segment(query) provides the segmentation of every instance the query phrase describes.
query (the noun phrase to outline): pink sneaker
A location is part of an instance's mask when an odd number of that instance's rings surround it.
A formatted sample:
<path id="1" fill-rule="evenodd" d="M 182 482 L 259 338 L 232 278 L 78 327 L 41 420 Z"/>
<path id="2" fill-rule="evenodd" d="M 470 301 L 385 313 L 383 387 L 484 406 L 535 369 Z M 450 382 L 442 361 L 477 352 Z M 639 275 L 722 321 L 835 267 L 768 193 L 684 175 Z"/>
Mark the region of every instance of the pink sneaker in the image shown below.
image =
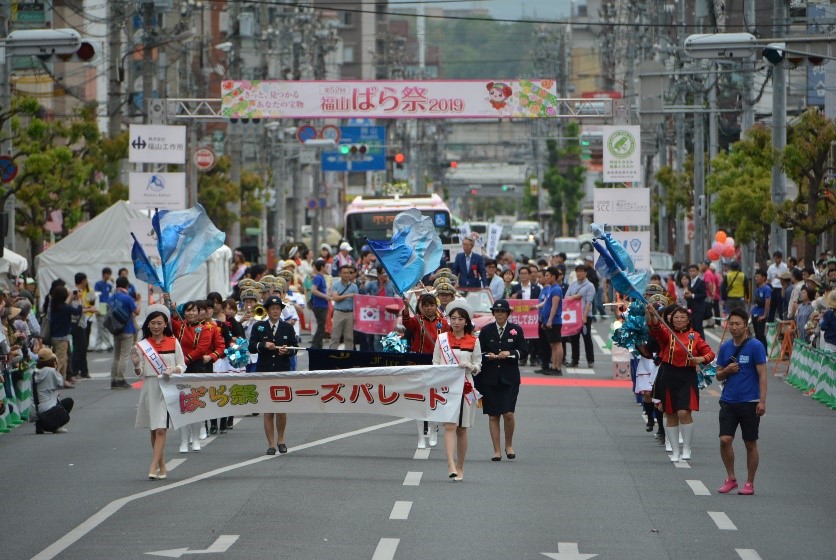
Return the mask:
<path id="1" fill-rule="evenodd" d="M 754 488 L 752 483 L 746 482 L 743 487 L 738 492 L 739 495 L 752 495 L 755 493 Z"/>
<path id="2" fill-rule="evenodd" d="M 728 493 L 734 489 L 738 488 L 738 484 L 735 480 L 727 479 L 721 487 L 717 489 L 717 492 L 723 494 Z"/>

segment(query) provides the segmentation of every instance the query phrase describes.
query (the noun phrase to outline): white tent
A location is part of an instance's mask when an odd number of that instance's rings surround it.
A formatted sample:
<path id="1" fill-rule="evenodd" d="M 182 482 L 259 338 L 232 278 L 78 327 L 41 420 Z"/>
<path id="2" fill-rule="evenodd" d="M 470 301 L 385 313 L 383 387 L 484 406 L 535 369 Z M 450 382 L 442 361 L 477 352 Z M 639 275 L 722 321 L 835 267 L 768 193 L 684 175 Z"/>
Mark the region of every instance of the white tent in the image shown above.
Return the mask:
<path id="1" fill-rule="evenodd" d="M 136 279 L 133 273 L 133 262 L 131 258 L 132 239 L 130 221 L 149 217 L 147 211 L 135 208 L 125 201 L 119 201 L 112 206 L 35 258 L 37 270 L 37 283 L 41 294 L 46 295 L 53 280 L 61 277 L 72 287 L 75 273 L 82 272 L 87 274 L 91 287 L 101 278 L 101 270 L 105 267 L 111 267 L 114 279 L 119 268 L 128 268 L 130 278 L 139 293 L 143 295 L 143 306 L 147 305 L 148 284 Z M 194 299 L 205 298 L 209 292 L 216 291 L 226 298 L 231 292 L 229 281 L 229 269 L 232 256 L 232 250 L 224 245 L 210 256 L 207 262 L 195 272 L 177 280 L 172 291 L 172 300 L 182 303 Z"/>
<path id="2" fill-rule="evenodd" d="M 20 275 L 28 269 L 28 260 L 24 257 L 14 252 L 7 248 L 4 248 L 0 260 L 0 287 L 9 288 L 11 284 L 10 279 L 11 277 Z"/>

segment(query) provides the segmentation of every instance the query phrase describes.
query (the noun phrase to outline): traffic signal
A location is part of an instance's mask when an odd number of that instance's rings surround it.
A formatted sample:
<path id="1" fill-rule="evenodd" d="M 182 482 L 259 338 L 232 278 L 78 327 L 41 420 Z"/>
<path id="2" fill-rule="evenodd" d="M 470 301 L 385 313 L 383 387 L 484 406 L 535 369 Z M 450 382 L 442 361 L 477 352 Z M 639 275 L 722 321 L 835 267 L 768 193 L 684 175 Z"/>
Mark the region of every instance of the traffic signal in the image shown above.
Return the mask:
<path id="1" fill-rule="evenodd" d="M 516 190 L 516 187 L 513 185 L 507 185 L 507 184 L 501 186 L 501 191 L 504 192 L 511 192 Z"/>
<path id="2" fill-rule="evenodd" d="M 83 39 L 78 32 L 72 29 L 30 29 L 14 31 L 9 34 L 4 43 L 7 54 L 13 56 L 37 56 L 42 60 L 46 61 L 54 57 L 66 62 L 89 62 L 95 58 L 98 50 L 95 43 Z"/>
<path id="3" fill-rule="evenodd" d="M 800 39 L 796 41 L 771 43 L 764 47 L 761 54 L 766 61 L 773 65 L 781 65 L 790 68 L 794 68 L 802 65 L 819 66 L 831 59 L 829 43 L 823 42 L 816 42 Z"/>
<path id="4" fill-rule="evenodd" d="M 471 188 L 469 192 L 470 194 L 471 195 L 476 196 L 478 193 L 478 189 L 476 188 Z"/>
<path id="5" fill-rule="evenodd" d="M 361 156 L 366 154 L 368 150 L 367 145 L 363 144 L 341 144 L 339 148 L 341 155 L 348 156 Z"/>
<path id="6" fill-rule="evenodd" d="M 457 169 L 458 166 L 458 162 L 456 161 L 451 161 L 449 165 L 450 169 L 453 170 Z"/>
<path id="7" fill-rule="evenodd" d="M 56 54 L 56 57 L 63 62 L 79 62 L 83 63 L 90 62 L 96 57 L 98 53 L 94 43 L 83 41 L 79 47 L 74 53 L 68 54 Z"/>
<path id="8" fill-rule="evenodd" d="M 402 153 L 396 153 L 393 159 L 396 165 L 397 169 L 403 169 L 406 158 L 404 154 Z"/>
<path id="9" fill-rule="evenodd" d="M 581 151 L 580 156 L 580 160 L 587 161 L 591 160 L 591 143 L 589 139 L 582 137 L 580 139 L 580 147 Z"/>

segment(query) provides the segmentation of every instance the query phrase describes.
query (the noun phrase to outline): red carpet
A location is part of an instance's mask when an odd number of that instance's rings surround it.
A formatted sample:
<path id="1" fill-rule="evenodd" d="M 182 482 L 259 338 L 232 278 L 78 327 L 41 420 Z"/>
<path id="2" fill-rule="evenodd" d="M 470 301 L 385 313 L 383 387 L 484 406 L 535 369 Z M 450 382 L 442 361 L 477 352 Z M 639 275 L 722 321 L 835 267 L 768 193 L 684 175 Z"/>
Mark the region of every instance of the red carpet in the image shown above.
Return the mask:
<path id="1" fill-rule="evenodd" d="M 600 379 L 570 378 L 558 377 L 522 377 L 521 381 L 522 385 L 547 386 L 582 387 L 626 388 L 632 388 L 632 380 Z"/>

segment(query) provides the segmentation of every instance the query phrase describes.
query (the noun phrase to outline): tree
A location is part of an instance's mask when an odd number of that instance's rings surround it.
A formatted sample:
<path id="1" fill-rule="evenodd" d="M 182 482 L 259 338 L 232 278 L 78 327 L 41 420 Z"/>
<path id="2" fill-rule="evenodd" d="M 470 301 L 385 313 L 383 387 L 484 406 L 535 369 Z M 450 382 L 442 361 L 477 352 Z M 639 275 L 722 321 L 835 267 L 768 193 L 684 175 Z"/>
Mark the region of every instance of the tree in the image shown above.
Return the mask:
<path id="1" fill-rule="evenodd" d="M 15 179 L 0 189 L 0 204 L 4 204 L 12 196 L 16 197 L 15 219 L 16 232 L 28 238 L 32 258 L 41 251 L 46 233 L 44 225 L 54 213 L 60 211 L 63 218 L 63 233 L 69 231 L 80 222 L 93 216 L 127 194 L 127 188 L 114 182 L 118 172 L 118 162 L 127 156 L 127 135 L 116 139 L 104 140 L 98 130 L 95 105 L 84 105 L 71 118 L 52 121 L 45 118 L 45 111 L 35 99 L 16 96 L 8 109 L 0 114 L 0 126 L 8 120 L 13 149 L 11 154 L 20 171 Z"/>
<path id="2" fill-rule="evenodd" d="M 564 133 L 568 138 L 563 147 L 558 148 L 556 140 L 552 139 L 547 140 L 548 168 L 544 175 L 543 186 L 549 194 L 549 204 L 554 211 L 554 220 L 561 235 L 568 233 L 573 236 L 577 234 L 577 226 L 581 213 L 581 205 L 584 195 L 584 184 L 586 169 L 580 162 L 579 124 L 570 121 L 565 128 Z"/>
<path id="3" fill-rule="evenodd" d="M 718 196 L 710 208 L 715 214 L 718 226 L 732 231 L 738 244 L 745 244 L 754 240 L 759 251 L 758 256 L 767 259 L 770 228 L 776 217 L 775 207 L 771 200 L 771 170 L 775 157 L 773 150 L 770 130 L 761 125 L 757 125 L 748 131 L 745 138 L 733 144 L 728 153 L 720 153 L 711 163 L 712 172 L 706 179 L 707 192 Z"/>
<path id="4" fill-rule="evenodd" d="M 836 124 L 814 108 L 810 108 L 801 115 L 797 123 L 787 129 L 787 145 L 783 153 L 782 166 L 788 177 L 798 185 L 798 195 L 795 200 L 787 201 L 778 209 L 778 222 L 782 227 L 793 228 L 802 235 L 796 237 L 804 242 L 803 255 L 810 259 L 815 257 L 817 240 L 823 233 L 832 231 L 836 224 L 836 191 L 833 180 L 829 177 L 830 171 L 829 158 L 832 144 L 836 139 Z"/>
<path id="5" fill-rule="evenodd" d="M 230 178 L 231 161 L 228 156 L 221 156 L 212 170 L 200 175 L 198 186 L 198 200 L 204 207 L 208 215 L 217 228 L 223 231 L 229 231 L 234 223 L 240 219 L 242 227 L 255 227 L 259 224 L 262 207 L 261 200 L 264 194 L 264 182 L 258 174 L 251 172 L 242 172 L 240 184 L 236 185 Z M 227 205 L 233 200 L 241 200 L 240 216 L 233 213 Z"/>

